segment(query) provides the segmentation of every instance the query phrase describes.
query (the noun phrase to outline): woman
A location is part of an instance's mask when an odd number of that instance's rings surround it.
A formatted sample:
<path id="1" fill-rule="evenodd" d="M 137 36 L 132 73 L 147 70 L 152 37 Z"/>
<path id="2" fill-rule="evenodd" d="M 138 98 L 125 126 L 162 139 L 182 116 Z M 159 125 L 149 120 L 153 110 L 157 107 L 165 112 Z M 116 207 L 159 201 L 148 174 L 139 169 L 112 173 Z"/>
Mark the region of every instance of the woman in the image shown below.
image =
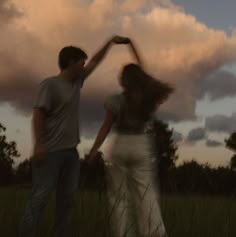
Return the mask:
<path id="1" fill-rule="evenodd" d="M 108 196 L 112 209 L 112 225 L 114 229 L 115 236 L 121 237 L 124 236 L 133 236 L 132 230 L 134 225 L 138 225 L 139 234 L 144 237 L 150 236 L 155 237 L 162 237 L 167 236 L 164 224 L 163 223 L 158 198 L 157 186 L 155 185 L 153 170 L 155 166 L 152 161 L 152 156 L 153 150 L 152 145 L 152 141 L 146 130 L 158 105 L 164 101 L 173 90 L 169 85 L 154 79 L 149 75 L 137 64 L 127 64 L 123 69 L 120 78 L 120 84 L 124 91 L 118 95 L 114 95 L 108 98 L 105 103 L 106 115 L 93 146 L 89 154 L 90 163 L 95 158 L 98 151 L 113 125 L 117 135 L 111 150 L 110 159 L 112 166 L 107 168 Z M 131 41 L 130 46 L 140 64 L 140 59 Z M 133 222 L 130 211 L 133 205 L 136 217 Z"/>

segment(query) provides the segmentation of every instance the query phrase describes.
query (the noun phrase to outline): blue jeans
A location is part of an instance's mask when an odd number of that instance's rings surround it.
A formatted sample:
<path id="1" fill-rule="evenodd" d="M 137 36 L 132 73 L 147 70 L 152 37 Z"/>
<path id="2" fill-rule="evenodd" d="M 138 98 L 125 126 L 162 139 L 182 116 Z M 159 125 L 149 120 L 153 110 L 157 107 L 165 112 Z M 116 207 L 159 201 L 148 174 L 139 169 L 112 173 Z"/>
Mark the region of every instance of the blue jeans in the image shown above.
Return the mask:
<path id="1" fill-rule="evenodd" d="M 36 236 L 39 222 L 42 211 L 48 202 L 50 194 L 56 189 L 56 213 L 54 229 L 55 236 L 60 237 L 65 237 L 72 218 L 72 213 L 74 206 L 74 197 L 78 188 L 79 170 L 79 155 L 76 148 L 75 148 L 47 153 L 44 160 L 41 164 L 32 162 L 32 192 L 27 204 L 25 210 L 19 229 L 19 237 L 31 237 Z"/>

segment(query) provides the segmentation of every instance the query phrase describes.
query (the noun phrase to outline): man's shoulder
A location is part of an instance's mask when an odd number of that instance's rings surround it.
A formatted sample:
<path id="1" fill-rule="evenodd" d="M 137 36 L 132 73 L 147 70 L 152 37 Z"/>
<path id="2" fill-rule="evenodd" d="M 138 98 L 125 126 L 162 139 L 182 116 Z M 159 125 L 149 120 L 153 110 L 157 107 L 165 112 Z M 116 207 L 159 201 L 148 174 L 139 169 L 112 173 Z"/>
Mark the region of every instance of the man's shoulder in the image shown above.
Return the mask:
<path id="1" fill-rule="evenodd" d="M 57 77 L 55 76 L 51 76 L 53 77 L 49 77 L 45 78 L 42 80 L 40 82 L 41 85 L 46 85 L 47 83 L 47 85 L 51 84 L 49 85 L 54 84 L 55 84 L 59 81 Z"/>
<path id="2" fill-rule="evenodd" d="M 58 88 L 60 87 L 59 83 L 60 85 L 60 80 L 58 80 L 58 77 L 54 76 L 50 77 L 45 78 L 39 82 L 39 88 L 42 90 L 51 90 L 49 91 L 54 90 L 52 91 L 58 90 L 54 88 Z"/>

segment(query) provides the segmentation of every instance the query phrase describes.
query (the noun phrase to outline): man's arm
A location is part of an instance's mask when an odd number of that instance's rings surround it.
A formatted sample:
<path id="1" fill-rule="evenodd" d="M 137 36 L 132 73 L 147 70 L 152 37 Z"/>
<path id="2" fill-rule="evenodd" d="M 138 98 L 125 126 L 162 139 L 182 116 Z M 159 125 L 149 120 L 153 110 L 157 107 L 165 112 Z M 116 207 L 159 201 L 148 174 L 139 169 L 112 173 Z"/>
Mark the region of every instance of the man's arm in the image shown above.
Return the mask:
<path id="1" fill-rule="evenodd" d="M 45 113 L 43 109 L 39 108 L 34 108 L 33 112 L 32 123 L 32 130 L 34 143 L 33 152 L 33 159 L 41 158 L 42 156 L 45 152 L 45 148 L 43 144 L 42 137 L 43 130 L 44 124 L 44 119 Z"/>
<path id="2" fill-rule="evenodd" d="M 124 37 L 116 36 L 115 36 L 108 40 L 107 42 L 92 58 L 85 67 L 83 72 L 82 74 L 82 78 L 84 79 L 88 77 L 98 65 L 102 60 L 106 54 L 108 50 L 112 45 L 113 43 L 118 44 L 127 44 L 129 43 L 129 39 Z"/>

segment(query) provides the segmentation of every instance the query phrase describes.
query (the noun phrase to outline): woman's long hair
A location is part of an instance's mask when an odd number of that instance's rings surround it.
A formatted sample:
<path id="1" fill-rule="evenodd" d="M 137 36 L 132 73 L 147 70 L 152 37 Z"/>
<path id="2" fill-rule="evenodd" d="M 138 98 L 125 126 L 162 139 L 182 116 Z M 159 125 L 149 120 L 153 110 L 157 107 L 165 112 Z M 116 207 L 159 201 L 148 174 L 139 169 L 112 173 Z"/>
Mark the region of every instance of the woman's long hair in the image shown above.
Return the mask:
<path id="1" fill-rule="evenodd" d="M 155 79 L 145 72 L 139 65 L 135 64 L 127 64 L 123 69 L 120 78 L 120 85 L 122 86 L 125 99 L 124 105 L 122 106 L 121 113 L 118 123 L 119 126 L 125 129 L 124 122 L 128 120 L 132 120 L 133 126 L 138 126 L 142 124 L 149 119 L 150 115 L 154 113 L 158 106 L 164 102 L 173 90 L 168 84 Z M 138 123 L 135 125 L 135 121 Z"/>

